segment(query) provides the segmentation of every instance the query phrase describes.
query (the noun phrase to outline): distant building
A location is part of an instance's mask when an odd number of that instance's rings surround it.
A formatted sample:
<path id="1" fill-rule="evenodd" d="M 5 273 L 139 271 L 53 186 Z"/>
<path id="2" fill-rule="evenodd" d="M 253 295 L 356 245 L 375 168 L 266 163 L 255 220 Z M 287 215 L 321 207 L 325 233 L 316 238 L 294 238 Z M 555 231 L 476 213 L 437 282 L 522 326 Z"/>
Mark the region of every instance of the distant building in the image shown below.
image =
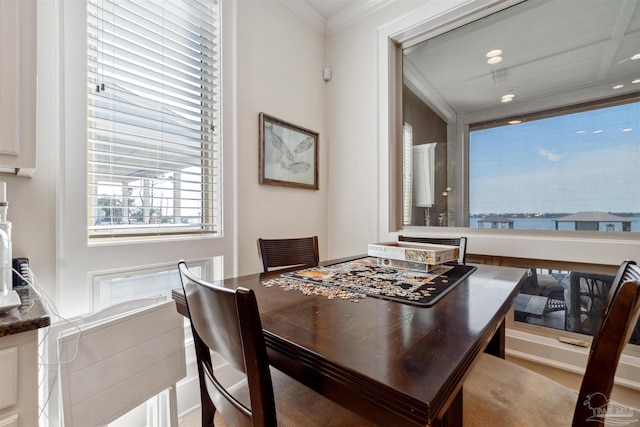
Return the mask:
<path id="1" fill-rule="evenodd" d="M 500 216 L 489 216 L 478 220 L 478 228 L 506 229 L 514 229 L 514 221 L 508 217 Z"/>
<path id="2" fill-rule="evenodd" d="M 560 222 L 574 222 L 574 230 L 579 231 L 600 231 L 600 223 L 605 223 L 605 227 L 606 231 L 614 231 L 614 223 L 622 223 L 622 231 L 631 232 L 631 221 L 626 218 L 603 212 L 578 212 L 578 213 L 555 219 L 555 229 L 558 230 Z"/>

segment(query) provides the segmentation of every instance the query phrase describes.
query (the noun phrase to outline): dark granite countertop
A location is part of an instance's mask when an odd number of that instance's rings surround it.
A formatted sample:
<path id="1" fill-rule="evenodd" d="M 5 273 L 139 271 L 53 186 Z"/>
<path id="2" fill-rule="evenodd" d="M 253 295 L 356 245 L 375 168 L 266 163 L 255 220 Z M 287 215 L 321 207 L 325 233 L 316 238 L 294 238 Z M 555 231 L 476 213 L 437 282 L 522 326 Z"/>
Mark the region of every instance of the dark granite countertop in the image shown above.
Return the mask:
<path id="1" fill-rule="evenodd" d="M 30 288 L 18 290 L 22 303 L 22 305 L 6 312 L 0 314 L 0 337 L 1 337 L 46 327 L 50 325 L 50 317 L 40 297 Z"/>

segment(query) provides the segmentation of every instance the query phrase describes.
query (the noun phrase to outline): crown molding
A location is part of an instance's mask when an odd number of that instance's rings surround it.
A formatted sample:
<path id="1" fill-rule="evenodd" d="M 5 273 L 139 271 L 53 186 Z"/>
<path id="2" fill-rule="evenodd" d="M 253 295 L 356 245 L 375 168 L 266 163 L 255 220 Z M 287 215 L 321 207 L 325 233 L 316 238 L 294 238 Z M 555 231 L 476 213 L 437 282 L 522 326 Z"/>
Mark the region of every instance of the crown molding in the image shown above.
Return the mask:
<path id="1" fill-rule="evenodd" d="M 317 31 L 321 34 L 326 36 L 327 19 L 314 9 L 304 0 L 280 0 L 283 4 L 308 23 Z"/>
<path id="2" fill-rule="evenodd" d="M 279 1 L 308 23 L 317 31 L 324 36 L 328 36 L 341 30 L 355 23 L 361 19 L 374 12 L 395 1 L 396 0 L 361 0 L 327 19 L 313 8 L 304 0 L 281 0 Z"/>
<path id="3" fill-rule="evenodd" d="M 378 10 L 395 1 L 396 0 L 359 0 L 358 2 L 346 8 L 335 15 L 330 17 L 327 21 L 326 30 L 326 35 L 329 36 L 355 23 L 370 14 Z"/>
<path id="4" fill-rule="evenodd" d="M 406 85 L 412 92 L 442 118 L 447 124 L 451 124 L 455 123 L 456 117 L 456 113 L 424 77 L 412 62 L 406 58 L 403 59 L 403 78 Z"/>

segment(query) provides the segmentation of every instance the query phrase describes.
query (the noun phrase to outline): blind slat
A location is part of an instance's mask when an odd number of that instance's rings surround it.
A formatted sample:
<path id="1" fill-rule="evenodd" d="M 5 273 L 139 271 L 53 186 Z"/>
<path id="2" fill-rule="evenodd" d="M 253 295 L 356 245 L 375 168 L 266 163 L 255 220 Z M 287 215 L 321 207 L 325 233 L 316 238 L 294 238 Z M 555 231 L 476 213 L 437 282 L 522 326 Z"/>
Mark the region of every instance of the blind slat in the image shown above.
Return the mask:
<path id="1" fill-rule="evenodd" d="M 215 71 L 215 53 L 216 45 L 208 46 L 201 46 L 202 51 L 196 51 L 178 46 L 171 52 L 162 46 L 147 46 L 139 44 L 149 40 L 134 33 L 127 34 L 123 31 L 119 31 L 118 35 L 106 36 L 104 30 L 96 28 L 89 28 L 90 36 L 97 38 L 89 47 L 89 57 L 106 56 L 102 62 L 107 63 L 113 62 L 116 56 L 125 57 L 122 53 L 126 53 L 137 56 L 137 58 L 146 60 L 150 64 L 161 64 L 166 67 L 170 67 L 182 73 L 192 71 L 199 74 L 203 71 L 212 75 Z M 111 55 L 112 58 L 107 58 L 106 55 Z"/>
<path id="2" fill-rule="evenodd" d="M 150 8 L 154 3 L 147 1 L 136 4 L 130 1 L 113 3 L 102 1 L 112 7 L 99 9 L 93 13 L 89 7 L 89 24 L 94 25 L 108 34 L 110 28 L 115 31 L 119 28 L 123 29 L 128 33 L 136 33 L 149 39 L 146 46 L 159 46 L 180 51 L 182 46 L 198 51 L 203 47 L 212 47 L 217 39 L 215 26 L 208 26 L 205 21 L 198 19 L 195 23 L 182 20 L 175 14 L 165 14 L 161 16 Z M 206 18 L 214 21 L 215 17 L 211 16 Z M 138 27 L 143 30 L 137 31 Z M 170 3 L 166 1 L 165 6 Z M 158 40 L 162 40 L 161 44 Z"/>
<path id="3" fill-rule="evenodd" d="M 159 97 L 167 106 L 171 106 L 175 108 L 184 108 L 193 111 L 193 108 L 199 105 L 193 97 L 198 95 L 192 91 L 184 90 L 188 87 L 178 85 L 175 83 L 186 84 L 183 82 L 172 81 L 168 75 L 166 79 L 159 79 L 150 73 L 144 74 L 131 73 L 126 69 L 113 70 L 108 66 L 103 69 L 103 74 L 96 76 L 94 81 L 90 81 L 92 88 L 99 84 L 105 84 L 103 95 L 103 99 L 105 94 L 111 94 L 110 90 L 115 87 L 122 94 L 127 93 L 139 97 L 142 102 L 157 101 Z M 207 100 L 201 96 L 206 95 L 213 97 L 217 88 L 210 86 L 203 82 L 198 91 L 202 101 Z M 112 100 L 117 101 L 117 97 Z"/>
<path id="4" fill-rule="evenodd" d="M 189 1 L 168 1 L 160 3 L 147 1 L 143 2 L 127 2 L 103 0 L 101 9 L 89 8 L 89 12 L 95 12 L 102 13 L 103 20 L 110 22 L 117 22 L 115 18 L 125 18 L 131 22 L 137 22 L 149 32 L 154 32 L 161 34 L 170 31 L 180 34 L 180 38 L 189 38 L 181 31 L 184 29 L 188 30 L 193 38 L 204 38 L 210 40 L 217 38 L 216 28 L 218 19 L 217 8 L 210 7 L 209 1 L 205 7 L 201 7 L 196 10 L 193 6 L 197 6 L 197 2 Z"/>
<path id="5" fill-rule="evenodd" d="M 143 107 L 138 107 L 134 104 L 96 102 L 95 104 L 89 106 L 95 128 L 110 128 L 114 125 L 139 125 L 141 129 L 158 130 L 164 129 L 169 134 L 183 135 L 179 132 L 174 131 L 171 129 L 190 129 L 192 137 L 204 138 L 216 130 L 211 131 L 211 125 L 218 119 L 218 115 L 210 116 L 192 116 L 190 112 L 173 109 L 161 111 Z"/>
<path id="6" fill-rule="evenodd" d="M 185 160 L 185 165 L 201 164 L 203 157 L 209 160 L 218 160 L 219 151 L 216 149 L 210 149 L 205 146 L 201 148 L 206 157 L 202 156 L 193 156 L 190 148 L 181 149 L 176 144 L 172 151 L 165 149 L 162 156 L 158 155 L 158 149 L 152 146 L 140 144 L 136 145 L 136 149 L 133 150 L 129 139 L 121 143 L 116 138 L 107 142 L 100 140 L 92 139 L 93 143 L 93 147 L 87 152 L 98 155 L 112 155 L 127 154 L 132 157 L 139 157 L 140 159 L 169 158 L 187 159 L 191 158 L 192 160 Z"/>

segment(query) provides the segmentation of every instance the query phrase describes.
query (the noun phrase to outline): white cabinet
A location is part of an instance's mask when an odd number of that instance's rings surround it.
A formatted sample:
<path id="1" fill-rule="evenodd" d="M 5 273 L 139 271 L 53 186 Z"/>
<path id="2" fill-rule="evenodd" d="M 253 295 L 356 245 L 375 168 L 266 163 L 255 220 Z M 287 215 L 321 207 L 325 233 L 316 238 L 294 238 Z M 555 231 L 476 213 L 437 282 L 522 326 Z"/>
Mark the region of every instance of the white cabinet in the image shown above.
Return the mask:
<path id="1" fill-rule="evenodd" d="M 4 349 L 0 349 L 0 378 L 2 378 L 2 386 L 0 389 L 0 410 L 8 408 L 17 404 L 18 398 L 18 356 L 19 348 L 16 346 L 12 346 Z"/>
<path id="2" fill-rule="evenodd" d="M 36 144 L 37 42 L 37 4 L 35 0 L 0 0 L 0 173 L 8 173 L 31 177 L 36 169 Z"/>
<path id="3" fill-rule="evenodd" d="M 38 426 L 38 367 L 37 363 L 38 351 L 37 345 L 38 341 L 38 329 L 6 336 L 0 338 L 0 378 L 2 378 L 0 389 L 0 427 L 15 427 Z"/>

